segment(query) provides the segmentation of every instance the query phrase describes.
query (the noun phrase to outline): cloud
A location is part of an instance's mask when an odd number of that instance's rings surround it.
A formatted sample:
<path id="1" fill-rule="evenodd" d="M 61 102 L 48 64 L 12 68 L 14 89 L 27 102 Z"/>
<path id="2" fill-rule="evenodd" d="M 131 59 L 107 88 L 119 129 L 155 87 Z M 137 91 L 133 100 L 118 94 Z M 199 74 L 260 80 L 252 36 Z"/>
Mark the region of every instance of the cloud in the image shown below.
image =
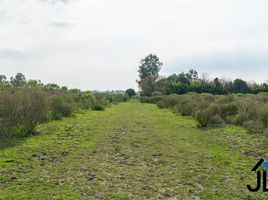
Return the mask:
<path id="1" fill-rule="evenodd" d="M 178 56 L 178 58 L 168 62 L 169 67 L 166 68 L 166 71 L 170 72 L 176 70 L 176 68 L 180 67 L 184 68 L 188 67 L 197 67 L 205 69 L 209 69 L 214 68 L 227 70 L 234 69 L 253 69 L 263 67 L 268 67 L 268 52 L 261 52 L 252 50 L 254 51 L 233 51 L 214 54 L 201 55 L 197 54 L 190 56 L 186 57 L 182 57 Z"/>
<path id="2" fill-rule="evenodd" d="M 67 28 L 75 25 L 72 23 L 70 23 L 62 21 L 54 21 L 56 22 L 51 22 L 50 25 L 57 28 Z"/>
<path id="3" fill-rule="evenodd" d="M 75 1 L 73 0 L 43 0 L 41 1 L 52 3 L 52 4 L 61 3 L 66 4 L 72 1 Z"/>
<path id="4" fill-rule="evenodd" d="M 23 60 L 27 58 L 26 54 L 20 51 L 14 50 L 0 49 L 0 59 L 16 60 Z"/>
<path id="5" fill-rule="evenodd" d="M 84 89 L 97 89 L 101 90 L 133 87 L 136 88 L 137 69 L 140 59 L 151 52 L 157 54 L 165 65 L 161 73 L 177 73 L 190 68 L 194 68 L 201 72 L 206 72 L 212 75 L 223 75 L 228 77 L 241 76 L 261 81 L 267 79 L 268 69 L 268 29 L 267 10 L 268 2 L 264 0 L 251 1 L 239 0 L 205 0 L 201 1 L 192 0 L 83 0 L 0 0 L 0 36 L 1 40 L 0 59 L 0 70 L 7 75 L 19 71 L 24 73 L 27 77 L 40 79 L 46 82 L 55 82 L 72 87 L 78 87 Z M 15 59 L 21 62 L 10 62 Z"/>
<path id="6" fill-rule="evenodd" d="M 178 73 L 185 72 L 191 69 L 195 69 L 201 74 L 207 73 L 211 78 L 215 77 L 231 79 L 241 78 L 245 80 L 250 81 L 262 82 L 267 80 L 268 66 L 268 51 L 259 51 L 258 49 L 246 50 L 231 50 L 229 51 L 225 51 L 214 53 L 204 53 L 194 54 L 190 56 L 183 56 L 168 62 L 166 68 L 165 66 L 163 70 L 164 74 Z"/>

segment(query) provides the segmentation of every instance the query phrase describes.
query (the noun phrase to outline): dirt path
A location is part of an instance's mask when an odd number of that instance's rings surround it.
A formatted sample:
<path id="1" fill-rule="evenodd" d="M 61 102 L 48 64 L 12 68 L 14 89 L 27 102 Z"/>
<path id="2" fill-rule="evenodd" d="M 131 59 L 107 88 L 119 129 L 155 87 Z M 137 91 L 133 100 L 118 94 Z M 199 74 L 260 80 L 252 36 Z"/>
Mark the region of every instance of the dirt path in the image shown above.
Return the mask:
<path id="1" fill-rule="evenodd" d="M 160 110 L 155 105 L 143 104 L 133 101 L 116 105 L 104 112 L 96 112 L 90 111 L 72 118 L 43 125 L 38 128 L 39 136 L 30 138 L 21 144 L 0 151 L 0 184 L 1 188 L 0 196 L 4 199 L 115 199 L 245 199 L 253 196 L 246 189 L 246 184 L 255 182 L 249 180 L 254 177 L 250 171 L 256 160 L 256 155 L 261 155 L 265 152 L 260 151 L 260 139 L 253 135 L 248 135 L 242 129 L 234 127 L 217 128 L 206 130 L 199 130 L 194 119 L 177 116 L 167 110 Z"/>

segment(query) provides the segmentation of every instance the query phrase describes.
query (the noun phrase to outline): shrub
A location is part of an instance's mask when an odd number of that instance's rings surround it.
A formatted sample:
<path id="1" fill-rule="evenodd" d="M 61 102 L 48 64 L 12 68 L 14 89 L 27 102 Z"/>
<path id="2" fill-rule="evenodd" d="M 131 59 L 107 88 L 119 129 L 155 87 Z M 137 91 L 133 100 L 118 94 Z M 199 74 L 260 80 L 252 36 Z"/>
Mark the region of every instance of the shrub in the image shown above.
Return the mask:
<path id="1" fill-rule="evenodd" d="M 239 111 L 239 112 L 235 117 L 235 122 L 236 124 L 241 126 L 247 121 L 249 121 L 249 115 L 246 111 L 243 110 Z"/>
<path id="2" fill-rule="evenodd" d="M 79 107 L 83 109 L 90 109 L 96 100 L 96 97 L 90 92 L 86 92 L 82 93 L 78 100 L 79 104 Z"/>
<path id="3" fill-rule="evenodd" d="M 267 94 L 250 95 L 246 94 L 230 95 L 222 96 L 222 95 L 200 94 L 189 93 L 185 95 L 173 95 L 161 96 L 160 100 L 155 97 L 145 97 L 141 98 L 141 102 L 156 103 L 159 108 L 169 108 L 174 110 L 174 112 L 183 115 L 193 115 L 199 123 L 200 127 L 205 127 L 209 125 L 215 125 L 227 123 L 230 124 L 234 124 L 244 126 L 248 130 L 252 132 L 261 132 L 268 128 L 268 98 Z"/>
<path id="4" fill-rule="evenodd" d="M 160 100 L 155 104 L 161 109 L 165 108 L 164 107 L 164 102 L 161 100 Z"/>
<path id="5" fill-rule="evenodd" d="M 22 125 L 28 134 L 29 133 L 34 134 L 34 130 L 36 125 L 47 120 L 49 111 L 47 93 L 41 91 L 37 89 L 28 89 L 24 91 L 23 90 L 18 93 L 19 98 L 17 113 L 20 119 L 20 125 Z"/>
<path id="6" fill-rule="evenodd" d="M 95 93 L 96 100 L 94 102 L 92 106 L 91 105 L 92 110 L 98 110 L 96 111 L 106 110 L 104 109 L 110 105 L 110 101 L 107 97 L 106 94 L 102 93 Z"/>
<path id="7" fill-rule="evenodd" d="M 110 102 L 112 103 L 127 102 L 129 98 L 129 96 L 125 94 L 111 94 L 112 97 Z"/>
<path id="8" fill-rule="evenodd" d="M 236 96 L 234 95 L 228 95 L 224 96 L 218 96 L 217 100 L 216 101 L 217 104 L 222 105 L 234 102 L 236 98 Z"/>
<path id="9" fill-rule="evenodd" d="M 265 128 L 262 122 L 258 120 L 249 120 L 251 121 L 244 122 L 243 126 L 250 132 L 255 133 L 262 133 Z"/>
<path id="10" fill-rule="evenodd" d="M 1 104 L 0 108 L 1 128 L 2 132 L 6 135 L 11 135 L 17 131 L 24 132 L 28 134 L 35 134 L 34 130 L 37 124 L 43 122 L 47 120 L 49 111 L 47 93 L 38 89 L 23 89 L 18 91 L 12 92 L 5 92 L 1 94 Z"/>
<path id="11" fill-rule="evenodd" d="M 152 97 L 142 96 L 144 97 L 140 97 L 140 101 L 143 103 L 156 103 L 156 104 L 160 101 L 162 100 L 162 96 L 158 96 Z"/>
<path id="12" fill-rule="evenodd" d="M 213 103 L 209 105 L 207 109 L 208 113 L 212 116 L 221 114 L 220 113 L 220 109 L 219 106 L 215 103 Z"/>
<path id="13" fill-rule="evenodd" d="M 214 125 L 221 125 L 225 123 L 225 121 L 219 116 L 221 115 L 213 115 L 215 116 L 211 116 L 209 120 L 209 124 Z"/>
<path id="14" fill-rule="evenodd" d="M 152 94 L 153 97 L 160 96 L 162 95 L 162 93 L 158 91 L 154 91 Z"/>
<path id="15" fill-rule="evenodd" d="M 105 110 L 105 106 L 99 103 L 97 103 L 92 106 L 92 110 L 99 111 Z"/>
<path id="16" fill-rule="evenodd" d="M 162 101 L 161 105 L 162 103 L 163 108 L 170 108 L 176 105 L 177 103 L 178 105 L 180 100 L 179 97 L 178 99 L 179 95 L 174 95 L 174 94 L 172 95 L 162 96 L 161 101 Z"/>
<path id="17" fill-rule="evenodd" d="M 207 110 L 200 110 L 196 112 L 195 117 L 201 127 L 207 127 L 209 123 L 209 114 Z"/>
<path id="18" fill-rule="evenodd" d="M 238 112 L 238 107 L 236 103 L 229 103 L 219 106 L 220 110 L 220 116 L 224 119 L 225 119 L 229 116 L 233 116 L 237 114 Z"/>
<path id="19" fill-rule="evenodd" d="M 194 101 L 186 101 L 188 100 L 184 101 L 180 104 L 176 104 L 174 107 L 175 111 L 179 113 L 183 116 L 187 116 L 194 115 L 194 114 L 198 107 L 198 104 Z"/>
<path id="20" fill-rule="evenodd" d="M 55 96 L 52 99 L 51 107 L 52 111 L 51 116 L 52 114 L 52 119 L 53 119 L 57 120 L 62 118 L 63 117 L 67 117 L 71 115 L 73 113 L 74 109 L 73 103 L 71 99 L 67 99 L 69 98 L 65 96 L 57 96 L 59 95 Z"/>
<path id="21" fill-rule="evenodd" d="M 1 91 L 0 96 L 0 123 L 1 135 L 5 135 L 3 136 L 8 137 L 12 136 L 12 132 L 11 129 L 18 124 L 17 113 L 16 113 L 18 101 L 16 97 L 15 99 L 15 94 L 12 93 L 7 91 Z"/>
<path id="22" fill-rule="evenodd" d="M 267 129 L 268 125 L 268 108 L 267 104 L 266 106 L 262 105 L 264 106 L 260 106 L 262 107 L 258 109 L 257 114 L 257 118 L 263 123 L 264 127 L 266 127 Z"/>
<path id="23" fill-rule="evenodd" d="M 150 103 L 150 97 L 146 96 L 142 96 L 139 98 L 141 103 Z"/>

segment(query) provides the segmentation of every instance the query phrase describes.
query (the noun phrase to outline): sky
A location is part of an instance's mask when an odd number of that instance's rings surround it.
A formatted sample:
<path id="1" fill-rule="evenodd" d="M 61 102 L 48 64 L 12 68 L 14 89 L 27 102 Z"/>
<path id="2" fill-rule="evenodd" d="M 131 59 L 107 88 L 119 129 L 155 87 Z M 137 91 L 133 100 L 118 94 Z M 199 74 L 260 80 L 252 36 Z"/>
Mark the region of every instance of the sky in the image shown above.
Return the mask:
<path id="1" fill-rule="evenodd" d="M 133 88 L 137 89 L 137 72 L 140 59 L 151 53 L 157 54 L 164 64 L 160 74 L 165 75 L 195 69 L 200 73 L 206 73 L 210 77 L 216 77 L 230 79 L 240 78 L 250 81 L 262 82 L 268 80 L 268 0 L 143 0 L 0 0 L 0 73 L 9 77 L 14 75 L 18 72 L 25 74 L 26 78 L 41 80 L 45 83 L 54 83 L 72 88 L 79 88 L 83 90 L 111 90 Z"/>

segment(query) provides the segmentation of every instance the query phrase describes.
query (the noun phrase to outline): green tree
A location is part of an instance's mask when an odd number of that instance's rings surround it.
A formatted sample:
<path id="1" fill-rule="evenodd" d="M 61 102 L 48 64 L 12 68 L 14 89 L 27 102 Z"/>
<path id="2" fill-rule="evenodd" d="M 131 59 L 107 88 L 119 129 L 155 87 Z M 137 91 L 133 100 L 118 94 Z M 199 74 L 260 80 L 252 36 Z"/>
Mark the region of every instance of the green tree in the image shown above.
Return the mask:
<path id="1" fill-rule="evenodd" d="M 44 86 L 47 90 L 52 91 L 56 91 L 61 89 L 62 88 L 58 85 L 54 83 L 51 83 L 47 84 Z"/>
<path id="2" fill-rule="evenodd" d="M 41 87 L 42 85 L 41 81 L 39 80 L 30 80 L 26 81 L 26 86 L 30 87 L 31 88 L 37 87 Z"/>
<path id="3" fill-rule="evenodd" d="M 138 69 L 138 71 L 140 80 L 137 81 L 142 91 L 141 93 L 142 95 L 151 96 L 151 95 L 154 90 L 156 82 L 159 76 L 159 72 L 161 68 L 162 64 L 157 56 L 153 54 L 150 54 L 140 61 L 139 71 Z"/>
<path id="4" fill-rule="evenodd" d="M 138 71 L 140 80 L 138 82 L 140 86 L 141 82 L 145 80 L 147 78 L 145 77 L 151 76 L 158 77 L 158 74 L 160 70 L 163 63 L 162 64 L 157 56 L 158 55 L 150 54 L 140 61 L 139 71 L 138 69 Z"/>
<path id="5" fill-rule="evenodd" d="M 215 94 L 223 94 L 223 88 L 222 84 L 218 78 L 215 78 L 213 81 L 213 86 L 212 93 Z"/>
<path id="6" fill-rule="evenodd" d="M 249 93 L 250 91 L 250 89 L 248 85 L 244 80 L 240 79 L 236 79 L 233 83 L 234 92 L 237 93 L 244 93 L 242 94 Z"/>
<path id="7" fill-rule="evenodd" d="M 131 98 L 132 97 L 136 95 L 136 93 L 134 89 L 130 88 L 128 89 L 127 89 L 125 93 Z"/>
<path id="8" fill-rule="evenodd" d="M 5 83 L 7 78 L 6 77 L 5 75 L 0 75 L 0 84 L 1 84 Z"/>
<path id="9" fill-rule="evenodd" d="M 155 87 L 155 91 L 158 91 L 162 93 L 160 94 L 166 95 L 167 93 L 167 85 L 166 87 L 167 83 L 167 78 L 159 78 L 156 82 Z"/>
<path id="10" fill-rule="evenodd" d="M 15 77 L 16 78 L 12 77 L 11 76 L 10 81 L 13 86 L 17 87 L 18 86 L 22 86 L 24 84 L 26 80 L 25 76 L 21 73 L 17 73 Z"/>
<path id="11" fill-rule="evenodd" d="M 195 70 L 192 69 L 190 70 L 189 71 L 186 75 L 187 78 L 191 80 L 197 80 L 198 78 L 198 72 Z"/>
<path id="12" fill-rule="evenodd" d="M 155 91 L 156 82 L 158 78 L 158 76 L 148 76 L 145 78 L 146 79 L 142 81 L 140 85 L 141 91 L 142 89 L 141 95 L 144 96 L 151 96 L 153 91 Z"/>

